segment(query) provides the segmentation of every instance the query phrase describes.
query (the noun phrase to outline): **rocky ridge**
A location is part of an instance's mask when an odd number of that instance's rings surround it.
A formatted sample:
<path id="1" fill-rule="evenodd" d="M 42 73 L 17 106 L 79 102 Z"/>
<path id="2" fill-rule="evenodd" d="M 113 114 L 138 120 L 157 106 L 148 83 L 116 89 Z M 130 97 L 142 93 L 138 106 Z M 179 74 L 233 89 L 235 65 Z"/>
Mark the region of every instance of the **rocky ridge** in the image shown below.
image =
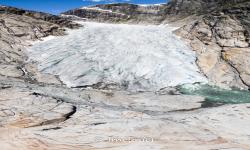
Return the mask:
<path id="1" fill-rule="evenodd" d="M 164 20 L 164 15 L 162 11 L 164 7 L 164 4 L 154 5 L 139 5 L 123 3 L 118 3 L 116 4 L 99 5 L 88 7 L 84 7 L 72 10 L 62 13 L 64 15 L 72 15 L 87 19 L 89 20 L 101 22 L 102 22 L 123 23 L 125 22 L 128 23 L 150 23 L 150 24 L 154 23 L 158 23 Z"/>

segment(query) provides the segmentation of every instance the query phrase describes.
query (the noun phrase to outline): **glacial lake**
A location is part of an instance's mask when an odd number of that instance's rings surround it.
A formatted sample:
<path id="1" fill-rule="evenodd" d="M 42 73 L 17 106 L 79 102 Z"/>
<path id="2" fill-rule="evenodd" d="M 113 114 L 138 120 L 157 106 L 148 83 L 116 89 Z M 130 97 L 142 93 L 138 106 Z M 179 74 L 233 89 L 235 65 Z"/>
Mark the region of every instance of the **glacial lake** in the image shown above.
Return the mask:
<path id="1" fill-rule="evenodd" d="M 185 84 L 187 85 L 178 86 L 178 90 L 183 94 L 190 95 L 196 95 L 205 97 L 207 101 L 214 102 L 224 103 L 229 104 L 248 103 L 250 103 L 250 92 L 246 90 L 234 89 L 223 89 L 215 86 L 211 86 L 206 84 Z"/>

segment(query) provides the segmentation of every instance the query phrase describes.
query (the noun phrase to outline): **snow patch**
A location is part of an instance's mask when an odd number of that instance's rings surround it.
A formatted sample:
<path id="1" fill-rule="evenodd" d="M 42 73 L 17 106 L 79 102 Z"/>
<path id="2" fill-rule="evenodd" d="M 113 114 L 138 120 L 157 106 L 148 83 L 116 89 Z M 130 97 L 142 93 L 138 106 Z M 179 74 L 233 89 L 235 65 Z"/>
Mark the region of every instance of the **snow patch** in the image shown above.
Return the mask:
<path id="1" fill-rule="evenodd" d="M 79 9 L 87 10 L 91 10 L 105 13 L 109 13 L 121 15 L 125 15 L 126 14 L 115 12 L 114 12 L 111 10 L 102 9 L 98 7 L 82 7 Z"/>
<path id="2" fill-rule="evenodd" d="M 88 10 L 92 10 L 99 11 L 112 13 L 112 10 L 108 10 L 102 9 L 98 7 L 83 7 L 80 9 Z"/>
<path id="3" fill-rule="evenodd" d="M 159 3 L 157 4 L 139 4 L 139 6 L 146 7 L 159 6 L 165 5 L 167 3 Z"/>

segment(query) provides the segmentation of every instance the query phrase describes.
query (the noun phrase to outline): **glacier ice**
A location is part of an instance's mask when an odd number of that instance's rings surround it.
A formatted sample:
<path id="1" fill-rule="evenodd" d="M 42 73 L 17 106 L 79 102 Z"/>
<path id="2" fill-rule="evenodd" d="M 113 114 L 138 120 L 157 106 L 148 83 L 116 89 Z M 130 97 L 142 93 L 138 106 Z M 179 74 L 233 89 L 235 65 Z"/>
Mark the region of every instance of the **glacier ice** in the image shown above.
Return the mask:
<path id="1" fill-rule="evenodd" d="M 28 51 L 31 60 L 37 61 L 39 70 L 48 73 L 58 75 L 62 81 L 70 87 L 93 85 L 99 83 L 112 84 L 116 84 L 128 90 L 149 90 L 153 91 L 164 87 L 197 82 L 207 82 L 206 78 L 200 73 L 195 61 L 195 53 L 182 41 L 172 33 L 173 27 L 162 25 L 137 25 L 115 24 L 96 23 L 90 22 L 83 22 L 84 27 L 76 30 L 69 30 L 68 35 L 36 43 Z"/>

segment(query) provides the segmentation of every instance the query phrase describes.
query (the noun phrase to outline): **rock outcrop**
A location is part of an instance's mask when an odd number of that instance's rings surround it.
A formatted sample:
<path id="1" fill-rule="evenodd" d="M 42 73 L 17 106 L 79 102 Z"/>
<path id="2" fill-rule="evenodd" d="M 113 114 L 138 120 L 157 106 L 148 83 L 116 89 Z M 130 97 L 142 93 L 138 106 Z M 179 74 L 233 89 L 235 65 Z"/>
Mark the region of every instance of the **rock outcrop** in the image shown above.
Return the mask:
<path id="1" fill-rule="evenodd" d="M 200 67 L 204 74 L 210 79 L 211 83 L 221 86 L 226 87 L 230 86 L 231 87 L 246 88 L 250 87 L 249 80 L 250 75 L 248 66 L 250 65 L 248 60 L 249 56 L 250 48 L 249 36 L 250 30 L 249 31 L 250 21 L 250 1 L 236 1 L 232 2 L 228 1 L 217 1 L 213 6 L 209 13 L 205 12 L 201 12 L 200 18 L 184 26 L 180 29 L 175 32 L 179 35 L 186 39 L 191 43 L 191 47 L 197 52 L 197 63 Z M 180 8 L 180 11 L 176 11 L 176 13 L 182 13 Z M 185 3 L 183 3 L 181 8 L 182 8 Z"/>
<path id="2" fill-rule="evenodd" d="M 51 35 L 57 36 L 66 34 L 64 27 L 72 28 L 76 28 L 80 26 L 80 25 L 73 22 L 64 18 L 44 13 L 30 11 L 4 6 L 0 6 L 0 46 L 1 44 L 0 53 L 0 74 L 4 76 L 20 77 L 29 76 L 29 74 L 25 68 L 25 64 L 26 56 L 24 51 L 26 47 L 30 45 L 33 41 L 38 40 L 44 37 Z"/>

